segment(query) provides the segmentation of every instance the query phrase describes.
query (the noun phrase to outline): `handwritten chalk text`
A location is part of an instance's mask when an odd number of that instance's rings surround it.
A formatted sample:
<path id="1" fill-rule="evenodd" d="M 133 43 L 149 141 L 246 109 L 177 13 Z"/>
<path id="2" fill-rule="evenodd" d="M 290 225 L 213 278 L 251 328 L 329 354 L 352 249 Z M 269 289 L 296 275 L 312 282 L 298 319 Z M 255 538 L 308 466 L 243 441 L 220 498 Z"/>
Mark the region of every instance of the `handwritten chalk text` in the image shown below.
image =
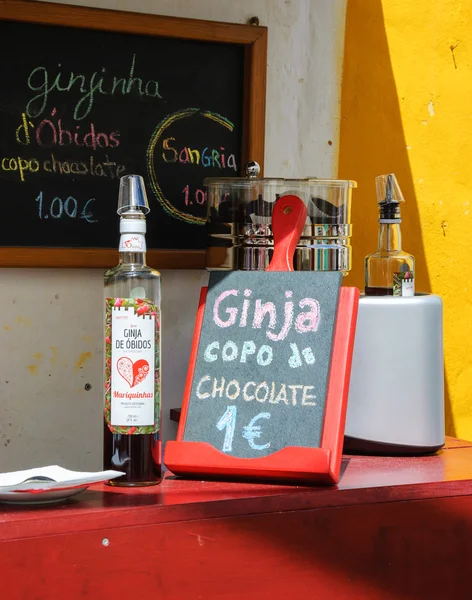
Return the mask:
<path id="1" fill-rule="evenodd" d="M 282 403 L 288 406 L 316 406 L 316 396 L 311 393 L 314 389 L 313 385 L 290 384 L 263 381 L 261 382 L 250 381 L 245 383 L 241 383 L 237 380 L 233 379 L 226 381 L 225 377 L 212 377 L 205 375 L 199 381 L 196 388 L 196 397 L 201 400 L 224 398 L 231 401 L 239 400 L 243 400 L 247 402 L 255 401 L 261 403 L 268 403 L 276 405 Z"/>
<path id="2" fill-rule="evenodd" d="M 224 290 L 216 299 L 213 308 L 213 320 L 218 327 L 227 328 L 234 326 L 244 327 L 249 326 L 255 329 L 261 329 L 267 316 L 268 320 L 266 335 L 271 341 L 281 341 L 285 339 L 294 325 L 296 331 L 300 334 L 317 331 L 320 318 L 320 310 L 318 300 L 306 297 L 297 302 L 300 309 L 308 308 L 310 310 L 299 312 L 295 319 L 294 309 L 296 304 L 291 300 L 293 292 L 289 290 L 285 291 L 286 300 L 283 311 L 284 317 L 278 333 L 274 332 L 278 325 L 276 305 L 272 302 L 264 302 L 260 299 L 256 299 L 254 304 L 250 297 L 253 291 L 245 288 L 244 299 L 241 306 L 237 306 L 235 299 L 239 297 L 240 293 L 237 289 Z M 252 312 L 252 319 L 249 318 Z"/>
<path id="3" fill-rule="evenodd" d="M 97 94 L 112 96 L 123 95 L 128 95 L 133 92 L 142 97 L 162 98 L 159 92 L 159 83 L 155 80 L 146 80 L 135 76 L 136 60 L 136 54 L 133 55 L 129 72 L 125 77 L 107 75 L 105 67 L 92 73 L 91 77 L 81 74 L 75 74 L 71 72 L 61 72 L 62 66 L 59 62 L 57 72 L 51 73 L 45 66 L 37 66 L 29 74 L 27 81 L 28 88 L 34 92 L 38 92 L 27 102 L 26 113 L 29 118 L 41 116 L 47 108 L 50 97 L 54 91 L 61 94 L 73 92 L 81 94 L 75 105 L 73 114 L 74 120 L 84 120 L 92 111 L 95 100 Z"/>
<path id="4" fill-rule="evenodd" d="M 234 154 L 226 155 L 224 146 L 217 150 L 204 147 L 201 151 L 197 149 L 188 147 L 184 147 L 180 149 L 175 148 L 171 143 L 175 142 L 177 138 L 171 137 L 163 139 L 162 146 L 163 150 L 162 155 L 164 162 L 169 163 L 196 164 L 205 167 L 217 167 L 221 169 L 230 169 L 237 171 L 236 159 Z"/>
<path id="5" fill-rule="evenodd" d="M 232 452 L 232 447 L 236 425 L 237 413 L 237 406 L 228 406 L 225 412 L 216 424 L 216 428 L 220 431 L 226 429 L 222 452 Z M 263 444 L 256 444 L 254 440 L 260 438 L 262 434 L 262 426 L 256 423 L 262 419 L 270 419 L 270 413 L 266 412 L 261 412 L 252 418 L 248 425 L 243 427 L 241 436 L 246 439 L 248 443 L 253 450 L 264 450 L 270 447 L 270 442 Z"/>
<path id="6" fill-rule="evenodd" d="M 237 361 L 241 363 L 249 363 L 253 361 L 255 357 L 258 366 L 263 367 L 270 365 L 273 359 L 274 351 L 272 347 L 266 344 L 261 345 L 256 354 L 257 347 L 253 340 L 247 340 L 242 343 L 241 353 L 237 344 L 230 339 L 221 347 L 219 341 L 214 341 L 208 344 L 204 352 L 203 357 L 206 363 L 211 363 L 221 359 L 223 363 Z M 308 365 L 313 365 L 316 361 L 314 353 L 311 347 L 302 348 L 301 353 L 296 343 L 290 343 L 291 354 L 288 358 L 288 365 L 292 368 L 302 367 L 305 362 Z"/>
<path id="7" fill-rule="evenodd" d="M 190 188 L 188 184 L 183 188 L 182 192 L 184 195 L 184 200 L 185 206 L 196 204 L 201 205 L 205 204 L 207 199 L 207 194 L 204 190 L 200 189 L 196 189 L 196 191 L 192 194 L 190 194 Z"/>
<path id="8" fill-rule="evenodd" d="M 126 165 L 120 165 L 111 160 L 106 155 L 106 160 L 98 161 L 92 156 L 86 161 L 58 160 L 52 152 L 50 157 L 44 160 L 19 156 L 15 157 L 4 157 L 0 159 L 0 170 L 3 172 L 8 172 L 19 178 L 21 182 L 25 182 L 25 174 L 29 172 L 32 174 L 40 172 L 70 176 L 86 176 L 107 177 L 113 179 L 119 179 L 126 169 Z"/>
<path id="9" fill-rule="evenodd" d="M 83 219 L 89 223 L 94 223 L 98 222 L 94 218 L 91 212 L 92 205 L 95 201 L 95 198 L 90 198 L 83 202 L 79 202 L 75 197 L 69 196 L 64 200 L 58 196 L 46 201 L 42 190 L 35 200 L 37 204 L 39 219 L 55 219 L 68 218 L 73 219 L 78 218 Z"/>
<path id="10" fill-rule="evenodd" d="M 75 146 L 92 148 L 95 150 L 98 148 L 117 148 L 120 144 L 120 131 L 102 132 L 96 129 L 95 125 L 91 122 L 85 127 L 78 125 L 75 126 L 75 131 L 67 126 L 61 118 L 55 117 L 56 113 L 56 107 L 51 111 L 51 119 L 43 119 L 36 127 L 31 121 L 26 118 L 26 114 L 22 112 L 22 122 L 16 130 L 16 141 L 23 145 L 30 145 L 34 139 L 40 147 L 65 146 Z"/>
<path id="11" fill-rule="evenodd" d="M 221 356 L 223 362 L 231 362 L 238 359 L 239 352 L 238 347 L 233 341 L 229 340 L 223 345 L 220 356 L 219 352 L 221 344 L 217 341 L 210 343 L 205 350 L 204 355 L 204 360 L 207 362 L 214 362 Z M 256 361 L 259 366 L 267 366 L 272 362 L 273 356 L 273 351 L 271 347 L 267 345 L 262 345 L 257 352 Z M 240 358 L 240 363 L 246 363 L 249 355 L 255 355 L 256 351 L 256 344 L 251 340 L 243 342 Z"/>
<path id="12" fill-rule="evenodd" d="M 7 171 L 14 172 L 18 174 L 22 183 L 24 180 L 24 173 L 29 171 L 31 173 L 37 173 L 40 169 L 40 164 L 38 160 L 34 158 L 29 159 L 17 156 L 19 157 L 6 157 L 2 158 L 0 165 L 2 171 Z"/>

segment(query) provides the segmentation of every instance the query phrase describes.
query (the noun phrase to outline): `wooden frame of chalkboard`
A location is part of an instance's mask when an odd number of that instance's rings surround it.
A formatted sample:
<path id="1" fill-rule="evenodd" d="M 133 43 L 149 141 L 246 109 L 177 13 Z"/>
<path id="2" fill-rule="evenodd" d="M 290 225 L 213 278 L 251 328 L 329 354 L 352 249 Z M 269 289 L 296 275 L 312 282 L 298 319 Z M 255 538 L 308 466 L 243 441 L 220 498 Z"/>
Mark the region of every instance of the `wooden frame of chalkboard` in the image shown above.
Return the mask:
<path id="1" fill-rule="evenodd" d="M 87 30 L 91 36 L 95 31 L 118 34 L 129 34 L 181 42 L 217 43 L 222 47 L 236 47 L 243 51 L 242 88 L 242 134 L 240 144 L 240 158 L 237 171 L 233 176 L 241 174 L 246 160 L 257 160 L 263 169 L 264 154 L 267 47 L 267 27 L 169 17 L 120 11 L 106 10 L 24 0 L 0 0 L 0 26 L 4 20 L 23 26 L 60 26 L 72 35 L 79 30 Z M 52 246 L 47 244 L 21 245 L 21 243 L 9 242 L 0 247 L 0 267 L 67 267 L 107 268 L 117 263 L 117 250 L 111 244 L 105 248 L 99 244 L 93 247 L 69 246 L 68 243 Z M 148 264 L 160 268 L 178 268 L 196 269 L 205 267 L 205 247 L 168 248 L 155 248 L 148 242 Z M 70 203 L 68 215 L 77 214 L 77 206 Z M 0 61 L 0 74 L 2 70 L 2 62 L 10 61 L 11 56 L 1 56 Z M 115 206 L 107 199 L 107 210 L 114 214 Z M 27 52 L 34 54 L 34 46 L 27 43 Z M 42 193 L 35 198 L 41 203 L 43 198 Z M 212 77 L 212 72 L 206 72 L 205 77 Z M 10 191 L 4 189 L 5 195 L 10 196 Z M 25 131 L 29 127 L 24 120 Z M 51 214 L 54 219 L 58 214 Z M 53 222 L 49 219 L 48 226 Z"/>

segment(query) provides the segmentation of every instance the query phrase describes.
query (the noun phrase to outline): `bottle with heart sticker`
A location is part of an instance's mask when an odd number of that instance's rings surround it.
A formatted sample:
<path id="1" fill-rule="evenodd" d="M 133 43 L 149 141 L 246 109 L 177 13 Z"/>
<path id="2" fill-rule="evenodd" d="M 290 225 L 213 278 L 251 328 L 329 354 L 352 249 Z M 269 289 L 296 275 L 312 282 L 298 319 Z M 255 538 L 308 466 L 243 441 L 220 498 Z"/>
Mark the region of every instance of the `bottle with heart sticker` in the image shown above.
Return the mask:
<path id="1" fill-rule="evenodd" d="M 161 480 L 161 455 L 160 432 L 161 409 L 160 396 L 160 273 L 146 265 L 145 216 L 150 210 L 142 177 L 135 175 L 121 177 L 117 212 L 120 216 L 119 264 L 105 273 L 105 393 L 104 416 L 104 468 L 122 471 L 126 474 L 109 482 L 112 486 L 142 486 L 158 484 Z"/>

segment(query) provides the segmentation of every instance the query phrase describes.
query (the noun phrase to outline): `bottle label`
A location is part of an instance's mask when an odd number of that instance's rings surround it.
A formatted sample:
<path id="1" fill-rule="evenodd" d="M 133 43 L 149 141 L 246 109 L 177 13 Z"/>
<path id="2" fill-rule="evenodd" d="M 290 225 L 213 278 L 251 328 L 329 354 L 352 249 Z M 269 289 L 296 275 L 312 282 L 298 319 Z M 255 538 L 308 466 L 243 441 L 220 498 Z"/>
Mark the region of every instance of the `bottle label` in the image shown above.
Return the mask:
<path id="1" fill-rule="evenodd" d="M 160 397 L 160 366 L 159 345 L 160 325 L 158 308 L 148 300 L 137 298 L 107 298 L 105 332 L 106 346 L 105 385 L 105 419 L 112 433 L 131 434 L 148 434 L 159 431 Z"/>
<path id="2" fill-rule="evenodd" d="M 406 272 L 394 273 L 393 280 L 393 296 L 402 296 L 406 297 L 415 295 L 414 274 L 411 270 Z"/>
<path id="3" fill-rule="evenodd" d="M 146 252 L 146 244 L 145 235 L 137 233 L 122 233 L 120 239 L 119 248 L 119 252 Z"/>

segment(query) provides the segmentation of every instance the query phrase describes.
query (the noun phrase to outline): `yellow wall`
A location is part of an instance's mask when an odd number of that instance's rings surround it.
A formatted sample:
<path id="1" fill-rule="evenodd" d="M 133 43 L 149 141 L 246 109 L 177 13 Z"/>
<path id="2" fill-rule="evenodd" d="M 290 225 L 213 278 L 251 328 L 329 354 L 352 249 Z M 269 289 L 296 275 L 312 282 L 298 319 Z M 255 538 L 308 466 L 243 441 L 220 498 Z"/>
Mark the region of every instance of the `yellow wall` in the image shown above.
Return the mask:
<path id="1" fill-rule="evenodd" d="M 363 286 L 363 256 L 376 248 L 377 216 L 374 176 L 392 171 L 397 175 L 406 200 L 402 208 L 403 247 L 416 257 L 416 290 L 438 293 L 444 301 L 446 384 L 446 421 L 448 434 L 472 439 L 472 76 L 472 2 L 465 0 L 348 0 L 342 96 L 339 177 L 357 180 L 359 187 L 354 191 L 353 210 L 354 238 L 354 268 L 346 283 Z"/>

